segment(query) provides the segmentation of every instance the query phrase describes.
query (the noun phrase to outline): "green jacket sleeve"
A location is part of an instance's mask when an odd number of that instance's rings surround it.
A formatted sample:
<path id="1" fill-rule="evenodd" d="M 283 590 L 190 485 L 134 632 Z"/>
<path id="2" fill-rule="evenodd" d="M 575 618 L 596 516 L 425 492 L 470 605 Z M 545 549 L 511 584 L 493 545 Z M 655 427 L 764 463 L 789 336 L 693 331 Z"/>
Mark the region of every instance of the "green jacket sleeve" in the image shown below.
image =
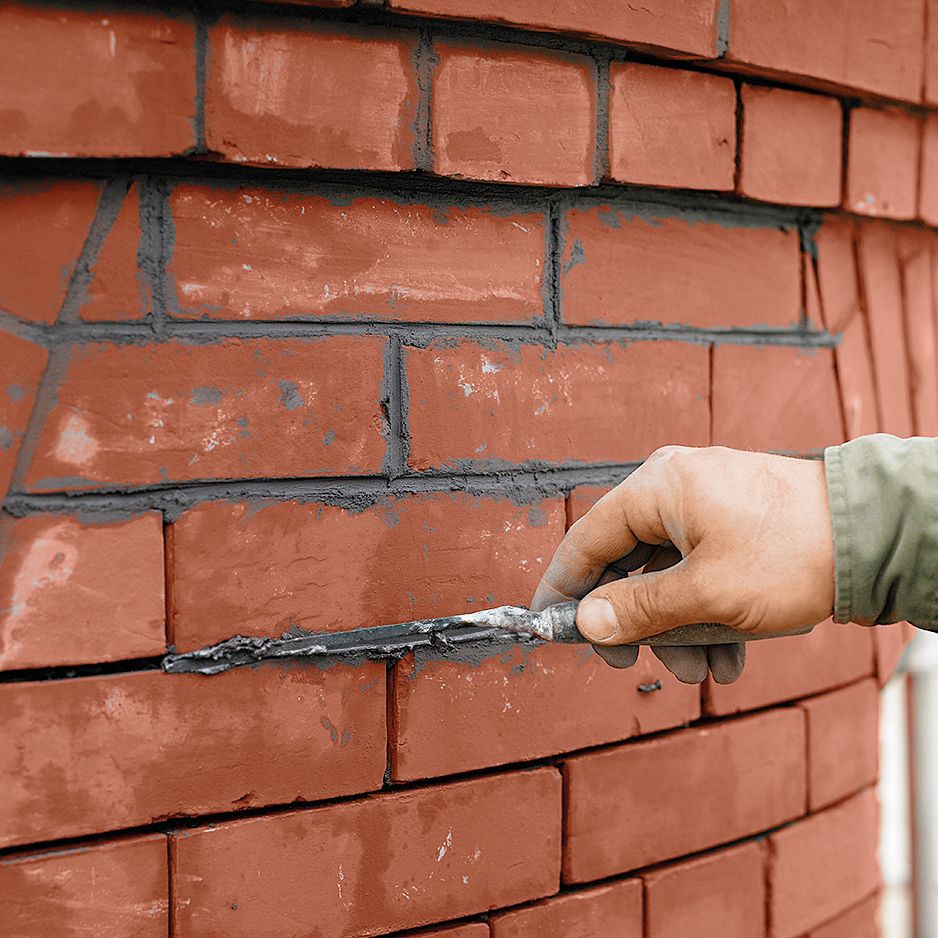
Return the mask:
<path id="1" fill-rule="evenodd" d="M 825 450 L 825 463 L 835 551 L 835 622 L 869 625 L 907 620 L 922 628 L 938 630 L 938 439 L 924 438 L 901 439 L 883 434 L 864 437 Z"/>

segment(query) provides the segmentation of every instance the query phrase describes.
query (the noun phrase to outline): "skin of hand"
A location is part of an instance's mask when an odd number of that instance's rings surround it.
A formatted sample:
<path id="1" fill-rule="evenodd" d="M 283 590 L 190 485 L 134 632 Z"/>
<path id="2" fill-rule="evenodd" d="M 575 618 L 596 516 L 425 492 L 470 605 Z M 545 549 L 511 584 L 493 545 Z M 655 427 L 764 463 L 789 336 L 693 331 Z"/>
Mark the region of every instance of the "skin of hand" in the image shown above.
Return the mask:
<path id="1" fill-rule="evenodd" d="M 630 667 L 637 657 L 637 647 L 619 647 L 681 625 L 714 621 L 748 633 L 767 635 L 813 625 L 831 615 L 834 602 L 834 559 L 832 526 L 823 462 L 733 450 L 721 447 L 693 448 L 670 446 L 658 450 L 568 530 L 538 586 L 530 607 L 537 610 L 557 602 L 580 599 L 576 624 L 603 657 L 616 667 Z M 745 657 L 739 645 L 700 648 L 654 648 L 657 655 L 678 678 L 691 684 L 704 680 L 709 670 L 724 684 L 738 678 Z M 663 545 L 640 574 L 612 579 L 607 569 L 641 545 Z"/>

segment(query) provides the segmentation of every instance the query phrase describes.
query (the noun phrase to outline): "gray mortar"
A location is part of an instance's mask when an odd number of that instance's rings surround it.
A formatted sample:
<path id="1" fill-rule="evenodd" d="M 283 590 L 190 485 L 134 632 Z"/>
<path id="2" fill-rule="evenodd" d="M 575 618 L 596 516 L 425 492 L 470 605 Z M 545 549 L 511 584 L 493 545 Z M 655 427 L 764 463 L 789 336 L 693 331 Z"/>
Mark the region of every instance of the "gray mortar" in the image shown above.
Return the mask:
<path id="1" fill-rule="evenodd" d="M 419 37 L 412 56 L 418 91 L 418 99 L 412 128 L 414 133 L 413 154 L 415 170 L 432 173 L 434 169 L 431 102 L 432 98 L 433 73 L 439 61 L 433 46 L 433 37 L 431 31 L 424 27 L 419 30 Z"/>

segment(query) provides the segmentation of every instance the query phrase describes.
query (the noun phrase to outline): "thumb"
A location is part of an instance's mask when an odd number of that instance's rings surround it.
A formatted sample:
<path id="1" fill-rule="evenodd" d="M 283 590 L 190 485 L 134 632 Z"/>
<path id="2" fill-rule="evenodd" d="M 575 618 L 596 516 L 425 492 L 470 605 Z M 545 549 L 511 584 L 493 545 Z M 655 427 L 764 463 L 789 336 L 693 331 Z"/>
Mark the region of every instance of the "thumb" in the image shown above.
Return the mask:
<path id="1" fill-rule="evenodd" d="M 689 556 L 677 564 L 665 570 L 631 576 L 602 585 L 586 596 L 579 604 L 576 621 L 580 632 L 591 642 L 604 645 L 628 644 L 679 626 L 710 620 L 709 604 L 701 587 L 701 580 L 693 558 Z"/>

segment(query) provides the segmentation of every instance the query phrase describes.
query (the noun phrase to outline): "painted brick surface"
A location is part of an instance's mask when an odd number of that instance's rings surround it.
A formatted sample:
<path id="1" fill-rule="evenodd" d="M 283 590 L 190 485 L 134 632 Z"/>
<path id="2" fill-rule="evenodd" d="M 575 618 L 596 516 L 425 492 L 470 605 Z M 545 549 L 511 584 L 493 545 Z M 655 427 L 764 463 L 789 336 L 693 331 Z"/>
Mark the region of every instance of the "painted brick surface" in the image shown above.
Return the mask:
<path id="1" fill-rule="evenodd" d="M 807 635 L 776 639 L 769 642 L 753 642 L 748 645 L 746 669 L 740 680 L 731 685 L 720 685 L 708 680 L 704 698 L 704 711 L 710 714 L 722 715 L 759 708 L 818 693 L 851 683 L 874 673 L 873 636 L 870 629 L 857 626 L 838 625 L 828 621 L 817 626 Z"/>
<path id="2" fill-rule="evenodd" d="M 809 781 L 809 806 L 812 811 L 819 810 L 875 782 L 878 770 L 879 735 L 879 695 L 876 681 L 869 679 L 834 692 L 806 700 L 800 704 L 807 716 Z"/>
<path id="3" fill-rule="evenodd" d="M 857 214 L 902 219 L 913 218 L 917 210 L 916 189 L 917 171 L 921 138 L 921 126 L 919 118 L 897 109 L 856 108 L 849 114 L 849 140 L 844 207 Z"/>
<path id="4" fill-rule="evenodd" d="M 277 635 L 296 628 L 312 632 L 333 632 L 477 610 L 501 604 L 525 604 L 529 599 L 564 529 L 564 505 L 559 497 L 521 506 L 507 499 L 474 498 L 464 494 L 428 494 L 405 499 L 388 499 L 360 512 L 309 502 L 207 502 L 186 513 L 172 526 L 173 569 L 173 639 L 179 649 L 189 649 L 237 635 Z"/>
<path id="5" fill-rule="evenodd" d="M 545 218 L 543 212 L 508 213 L 483 208 L 437 207 L 373 198 L 346 199 L 309 196 L 268 189 L 221 188 L 183 185 L 173 190 L 172 203 L 175 238 L 170 271 L 174 279 L 178 314 L 187 318 L 258 320 L 313 318 L 448 322 L 527 322 L 544 317 Z"/>
<path id="6" fill-rule="evenodd" d="M 390 0 L 389 7 L 407 12 L 454 18 L 477 19 L 555 32 L 567 32 L 639 45 L 656 47 L 704 57 L 713 57 L 715 53 L 717 9 L 717 0 L 651 0 L 641 8 L 600 0 L 564 0 L 547 5 L 534 0 L 517 0 L 509 6 L 494 0 Z"/>
<path id="7" fill-rule="evenodd" d="M 745 449 L 778 450 L 796 453 L 819 452 L 826 446 L 843 442 L 844 430 L 840 412 L 833 354 L 830 350 L 720 345 L 714 349 L 712 414 L 713 426 L 713 443 Z"/>
<path id="8" fill-rule="evenodd" d="M 842 110 L 839 102 L 833 98 L 774 88 L 743 84 L 741 90 L 743 116 L 739 192 L 747 197 L 775 203 L 817 206 L 837 206 L 841 197 Z"/>
<path id="9" fill-rule="evenodd" d="M 880 875 L 875 853 L 878 821 L 875 792 L 869 789 L 839 805 L 805 819 L 772 835 L 769 840 L 770 935 L 774 938 L 795 938 L 853 905 L 878 887 Z"/>
<path id="10" fill-rule="evenodd" d="M 797 232 L 765 227 L 739 227 L 687 217 L 632 213 L 601 205 L 573 209 L 565 214 L 563 232 L 564 248 L 561 266 L 561 304 L 563 321 L 573 324 L 625 325 L 639 320 L 706 328 L 763 326 L 792 327 L 799 322 L 801 297 Z"/>
<path id="11" fill-rule="evenodd" d="M 353 794 L 380 787 L 385 767 L 385 665 L 381 661 L 356 668 L 337 666 L 329 670 L 269 666 L 232 671 L 215 677 L 167 675 L 157 671 L 0 685 L 0 774 L 5 795 L 0 808 L 0 845 L 6 846 L 142 825 L 166 817 L 236 811 L 264 805 Z"/>
<path id="12" fill-rule="evenodd" d="M 490 920 L 492 938 L 523 938 L 535 934 L 543 938 L 592 938 L 599 935 L 615 936 L 615 938 L 641 938 L 643 933 L 642 886 L 640 881 L 630 879 L 553 898 L 525 908 L 495 915 Z"/>
<path id="13" fill-rule="evenodd" d="M 0 128 L 0 153 L 11 156 L 161 156 L 184 153 L 195 145 L 196 70 L 195 29 L 191 17 L 109 9 L 105 12 L 77 7 L 49 7 L 13 2 L 0 9 L 0 86 L 6 89 Z"/>
<path id="14" fill-rule="evenodd" d="M 731 0 L 729 12 L 730 28 L 728 58 L 735 63 L 766 73 L 866 91 L 910 101 L 919 101 L 923 70 L 922 32 L 924 0 L 898 0 L 885 6 L 875 0 L 859 0 L 850 4 L 849 14 L 838 0 L 790 0 L 782 4 L 770 0 Z"/>
<path id="15" fill-rule="evenodd" d="M 733 82 L 727 78 L 630 62 L 614 62 L 610 69 L 609 114 L 609 176 L 620 182 L 683 188 L 732 190 L 734 181 L 736 146 L 736 92 Z"/>
<path id="16" fill-rule="evenodd" d="M 439 342 L 425 348 L 405 349 L 406 378 L 409 390 L 410 467 L 420 470 L 441 465 L 459 467 L 474 463 L 509 462 L 622 462 L 642 458 L 664 443 L 706 444 L 708 412 L 708 354 L 704 346 L 675 342 L 603 343 L 561 346 L 552 352 L 533 345 L 461 342 L 454 344 Z M 613 381 L 618 391 L 611 400 L 607 389 Z"/>
<path id="17" fill-rule="evenodd" d="M 0 564 L 0 669 L 29 668 L 157 656 L 165 652 L 162 518 L 152 511 L 139 517 L 110 523 L 86 524 L 70 516 L 34 515 L 19 519 L 5 518 L 0 525 L 0 542 L 4 546 Z"/>
<path id="18" fill-rule="evenodd" d="M 404 170 L 413 168 L 413 122 L 416 110 L 416 75 L 411 62 L 417 42 L 413 33 L 334 30 L 293 21 L 224 17 L 210 29 L 205 108 L 206 142 L 209 150 L 239 162 L 270 166 L 357 168 L 376 170 Z"/>
<path id="19" fill-rule="evenodd" d="M 334 336 L 327 339 L 228 339 L 209 345 L 174 342 L 144 346 L 96 343 L 73 348 L 27 475 L 27 485 L 37 490 L 88 488 L 105 483 L 136 485 L 210 478 L 284 477 L 373 473 L 379 469 L 386 450 L 380 406 L 384 342 L 379 338 Z M 359 375 L 353 390 L 346 387 L 341 377 L 345 368 Z"/>
<path id="20" fill-rule="evenodd" d="M 566 186 L 586 185 L 594 179 L 595 73 L 591 60 L 582 56 L 537 49 L 436 43 L 434 49 L 438 62 L 434 70 L 431 124 L 435 171 L 443 175 L 508 182 Z M 564 114 L 564 121 L 550 124 L 542 119 L 548 110 Z"/>
<path id="21" fill-rule="evenodd" d="M 22 320 L 47 324 L 54 322 L 64 301 L 68 285 L 88 234 L 102 190 L 99 183 L 79 180 L 17 181 L 0 185 L 0 310 Z"/>
<path id="22" fill-rule="evenodd" d="M 805 810 L 805 728 L 801 712 L 780 710 L 728 722 L 689 730 L 600 752 L 571 758 L 563 765 L 569 807 L 565 819 L 564 881 L 582 882 L 634 869 L 734 840 L 799 817 Z M 690 813 L 695 818 L 693 825 L 685 822 Z M 618 784 L 621 778 L 629 778 L 628 786 Z"/>
<path id="23" fill-rule="evenodd" d="M 413 780 L 552 755 L 556 753 L 616 741 L 677 726 L 695 719 L 700 713 L 698 688 L 678 683 L 648 650 L 644 650 L 635 669 L 624 672 L 613 670 L 587 647 L 545 646 L 531 650 L 509 646 L 480 664 L 445 659 L 419 650 L 396 666 L 392 728 L 392 777 L 396 780 Z"/>
<path id="24" fill-rule="evenodd" d="M 271 908 L 290 908 L 290 916 L 277 924 L 283 938 L 306 936 L 313 925 L 323 938 L 375 935 L 541 897 L 557 891 L 560 857 L 561 779 L 552 768 L 467 781 L 316 809 L 230 823 L 175 836 L 174 903 L 177 926 L 190 935 L 211 935 L 222 921 L 230 938 L 256 934 L 268 926 Z"/>
<path id="25" fill-rule="evenodd" d="M 684 938 L 689 935 L 719 935 L 728 938 L 748 938 L 765 933 L 765 891 L 764 848 L 761 843 L 750 843 L 718 851 L 698 858 L 669 865 L 644 874 L 646 933 L 650 938 Z"/>
<path id="26" fill-rule="evenodd" d="M 50 935 L 72 938 L 90 935 L 132 935 L 138 938 L 165 938 L 169 927 L 167 840 L 161 833 L 97 843 L 70 849 L 32 854 L 11 855 L 0 859 L 0 897 L 5 909 L 0 935 L 19 938 L 46 938 Z"/>

